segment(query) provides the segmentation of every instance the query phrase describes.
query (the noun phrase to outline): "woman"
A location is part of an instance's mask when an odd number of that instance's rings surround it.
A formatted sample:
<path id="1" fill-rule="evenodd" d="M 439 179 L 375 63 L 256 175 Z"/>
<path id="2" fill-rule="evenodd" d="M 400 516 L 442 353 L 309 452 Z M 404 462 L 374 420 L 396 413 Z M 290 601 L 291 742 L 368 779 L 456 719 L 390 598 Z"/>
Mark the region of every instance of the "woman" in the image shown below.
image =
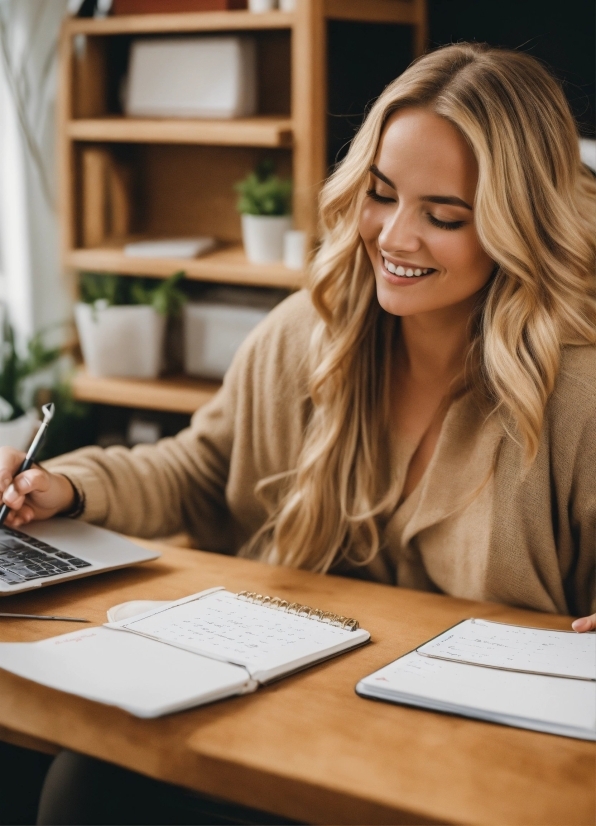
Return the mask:
<path id="1" fill-rule="evenodd" d="M 131 535 L 156 536 L 188 529 L 199 547 L 283 564 L 554 612 L 587 615 L 572 624 L 577 631 L 596 629 L 594 582 L 596 535 L 596 308 L 594 225 L 595 181 L 580 162 L 576 129 L 560 88 L 538 62 L 524 54 L 461 43 L 421 57 L 380 96 L 342 163 L 326 184 L 321 198 L 322 245 L 314 261 L 310 288 L 281 304 L 241 348 L 216 399 L 195 415 L 191 428 L 154 446 L 82 450 L 12 478 L 23 456 L 6 448 L 0 454 L 0 491 L 13 512 L 6 523 L 13 527 L 64 512 Z M 65 814 L 60 807 L 108 773 L 113 787 L 115 770 L 66 753 L 55 762 L 43 798 L 41 822 L 77 822 L 81 810 Z"/>
<path id="2" fill-rule="evenodd" d="M 216 399 L 196 414 L 190 429 L 153 447 L 85 449 L 11 479 L 22 457 L 9 449 L 2 450 L 0 484 L 13 527 L 64 511 L 116 530 L 147 537 L 189 529 L 199 547 L 320 571 L 332 571 L 397 584 L 560 613 L 593 613 L 596 533 L 596 291 L 594 277 L 594 178 L 580 163 L 576 128 L 560 88 L 536 60 L 524 54 L 461 43 L 421 57 L 383 92 L 321 196 L 323 242 L 314 262 L 310 292 L 297 293 L 277 308 L 241 349 Z M 595 616 L 573 625 L 579 631 L 596 627 Z"/>

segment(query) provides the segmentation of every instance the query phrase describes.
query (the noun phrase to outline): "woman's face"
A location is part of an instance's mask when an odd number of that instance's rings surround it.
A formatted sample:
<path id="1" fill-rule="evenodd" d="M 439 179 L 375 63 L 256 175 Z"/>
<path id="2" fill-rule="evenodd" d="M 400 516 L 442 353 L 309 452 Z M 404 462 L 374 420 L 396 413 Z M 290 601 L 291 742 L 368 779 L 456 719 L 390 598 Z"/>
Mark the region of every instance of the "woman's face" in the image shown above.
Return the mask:
<path id="1" fill-rule="evenodd" d="M 445 119 L 423 108 L 408 108 L 393 114 L 384 129 L 370 174 L 369 187 L 360 218 L 359 230 L 374 268 L 379 303 L 388 312 L 401 317 L 459 308 L 467 303 L 489 280 L 494 264 L 479 243 L 474 224 L 473 205 L 478 173 L 475 157 L 461 134 Z"/>

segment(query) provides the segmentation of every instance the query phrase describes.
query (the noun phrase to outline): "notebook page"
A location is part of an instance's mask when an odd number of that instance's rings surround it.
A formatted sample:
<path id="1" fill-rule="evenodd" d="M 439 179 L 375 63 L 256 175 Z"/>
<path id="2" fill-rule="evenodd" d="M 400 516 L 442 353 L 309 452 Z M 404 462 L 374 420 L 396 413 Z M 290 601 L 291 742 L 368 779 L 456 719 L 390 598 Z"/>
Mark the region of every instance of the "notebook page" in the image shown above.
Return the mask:
<path id="1" fill-rule="evenodd" d="M 596 681 L 596 633 L 579 634 L 562 631 L 523 627 L 476 619 L 470 619 L 459 624 L 416 649 L 421 654 L 466 663 L 540 674 L 547 674 Z"/>
<path id="2" fill-rule="evenodd" d="M 110 626 L 132 631 L 184 649 L 247 667 L 251 674 L 272 670 L 285 664 L 290 665 L 310 654 L 324 653 L 329 649 L 360 641 L 363 633 L 368 638 L 367 632 L 349 631 L 342 628 L 238 599 L 235 594 L 224 590 L 218 590 L 199 598 L 183 600 L 139 617 L 115 623 Z"/>
<path id="3" fill-rule="evenodd" d="M 255 689 L 256 685 L 243 668 L 198 656 L 132 634 L 120 634 L 104 627 L 77 631 L 36 642 L 0 643 L 0 668 L 55 689 L 121 708 L 138 717 L 150 718 Z"/>
<path id="4" fill-rule="evenodd" d="M 561 733 L 566 729 L 585 733 L 589 739 L 596 739 L 596 684 L 591 682 L 484 668 L 424 657 L 415 652 L 411 652 L 367 677 L 358 684 L 357 691 L 385 699 L 421 705 L 443 711 L 459 713 L 514 725 L 523 725 L 529 722 L 540 723 L 528 727 Z"/>

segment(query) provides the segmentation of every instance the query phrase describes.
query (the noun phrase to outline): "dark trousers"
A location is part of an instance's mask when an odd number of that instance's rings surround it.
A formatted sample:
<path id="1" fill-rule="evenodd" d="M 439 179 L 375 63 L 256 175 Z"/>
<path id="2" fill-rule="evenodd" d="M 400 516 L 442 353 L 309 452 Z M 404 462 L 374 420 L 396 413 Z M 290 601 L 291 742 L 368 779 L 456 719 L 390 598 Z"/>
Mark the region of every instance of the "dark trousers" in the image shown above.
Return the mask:
<path id="1" fill-rule="evenodd" d="M 24 773 L 19 778 L 15 772 L 11 786 L 6 785 L 4 776 L 0 776 L 1 824 L 41 824 L 49 826 L 59 826 L 63 824 L 118 824 L 125 826 L 136 824 L 288 824 L 294 822 L 267 813 L 204 797 L 179 787 L 157 781 L 108 763 L 69 751 L 63 751 L 54 759 L 19 748 L 18 760 L 13 764 Z M 5 746 L 3 754 L 9 758 L 12 747 Z"/>
<path id="2" fill-rule="evenodd" d="M 43 783 L 53 757 L 48 755 L 0 742 L 0 826 L 17 826 L 36 823 L 38 804 Z"/>

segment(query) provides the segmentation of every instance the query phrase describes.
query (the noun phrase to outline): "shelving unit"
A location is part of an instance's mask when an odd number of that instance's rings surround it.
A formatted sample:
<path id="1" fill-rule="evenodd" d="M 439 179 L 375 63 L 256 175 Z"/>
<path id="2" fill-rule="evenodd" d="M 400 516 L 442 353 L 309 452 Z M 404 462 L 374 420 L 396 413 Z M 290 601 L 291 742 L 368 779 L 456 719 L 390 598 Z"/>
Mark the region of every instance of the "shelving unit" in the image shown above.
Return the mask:
<path id="1" fill-rule="evenodd" d="M 69 267 L 83 271 L 96 271 L 161 278 L 166 277 L 178 270 L 184 270 L 188 279 L 222 283 L 266 287 L 284 287 L 290 289 L 298 289 L 302 286 L 303 274 L 298 271 L 289 270 L 280 263 L 256 265 L 246 261 L 243 249 L 240 244 L 229 244 L 210 253 L 195 259 L 158 259 L 136 258 L 124 255 L 121 244 L 116 240 L 116 246 L 72 250 L 66 254 L 65 261 Z"/>
<path id="2" fill-rule="evenodd" d="M 233 184 L 246 175 L 263 156 L 273 157 L 279 174 L 294 179 L 293 212 L 295 227 L 305 231 L 312 244 L 316 238 L 318 192 L 327 172 L 328 35 L 334 21 L 412 27 L 412 55 L 422 52 L 426 38 L 426 0 L 297 0 L 297 12 L 256 14 L 245 11 L 120 16 L 97 19 L 69 19 L 63 27 L 61 42 L 61 91 L 59 108 L 61 248 L 63 264 L 69 270 L 96 271 L 163 278 L 182 268 L 191 280 L 294 290 L 304 285 L 305 274 L 285 268 L 282 263 L 262 266 L 249 263 L 243 254 Z M 217 32 L 251 34 L 257 47 L 258 115 L 236 120 L 129 118 L 122 115 L 118 94 L 126 71 L 129 46 L 134 37 Z M 81 371 L 74 382 L 74 394 L 79 399 L 117 405 L 188 412 L 206 401 L 214 391 L 214 385 L 188 379 L 165 378 L 152 382 L 92 378 Z M 211 234 L 221 242 L 214 252 L 193 260 L 133 258 L 123 254 L 125 242 L 146 237 L 176 237 Z"/>
<path id="3" fill-rule="evenodd" d="M 71 140 L 93 142 L 152 143 L 174 143 L 230 146 L 287 147 L 292 145 L 293 132 L 291 119 L 282 117 L 259 117 L 230 120 L 198 120 L 184 119 L 174 120 L 152 119 L 135 119 L 114 116 L 109 118 L 81 119 L 70 121 L 67 125 L 67 135 Z"/>
<path id="4" fill-rule="evenodd" d="M 220 386 L 218 382 L 196 380 L 183 376 L 161 378 L 152 380 L 106 377 L 99 378 L 91 376 L 82 368 L 75 373 L 72 384 L 73 394 L 80 401 L 91 402 L 125 407 L 191 414 L 214 396 Z"/>

